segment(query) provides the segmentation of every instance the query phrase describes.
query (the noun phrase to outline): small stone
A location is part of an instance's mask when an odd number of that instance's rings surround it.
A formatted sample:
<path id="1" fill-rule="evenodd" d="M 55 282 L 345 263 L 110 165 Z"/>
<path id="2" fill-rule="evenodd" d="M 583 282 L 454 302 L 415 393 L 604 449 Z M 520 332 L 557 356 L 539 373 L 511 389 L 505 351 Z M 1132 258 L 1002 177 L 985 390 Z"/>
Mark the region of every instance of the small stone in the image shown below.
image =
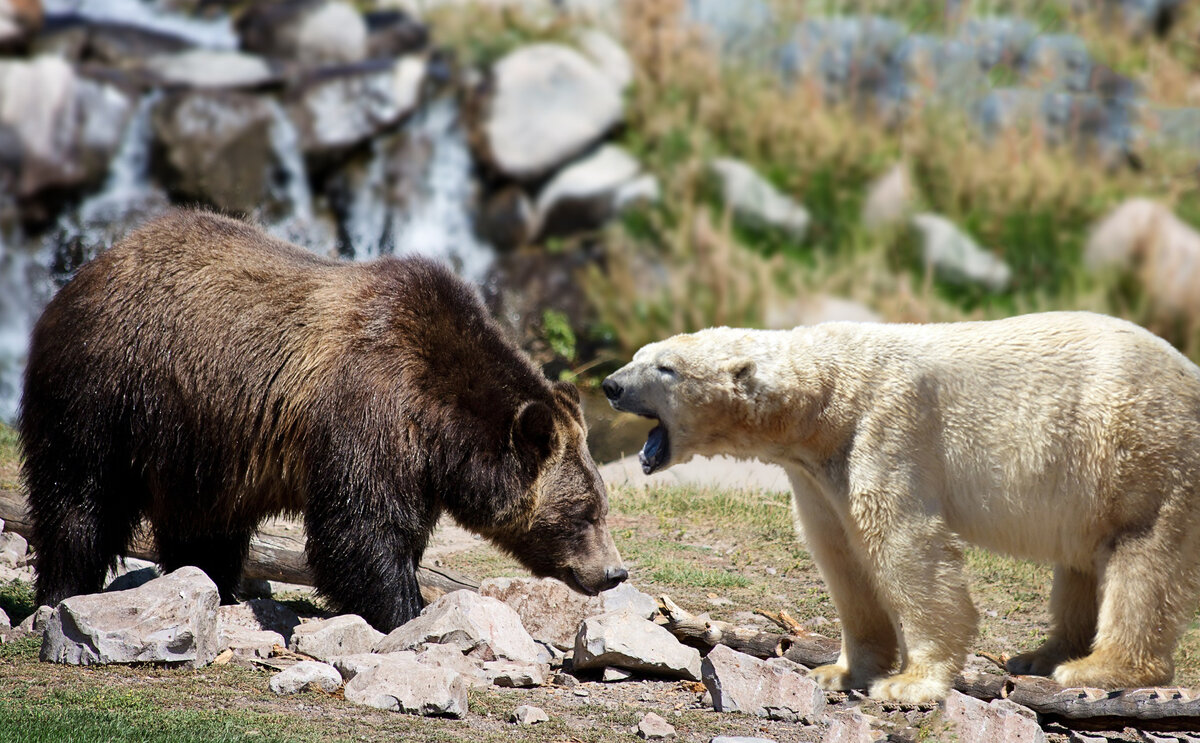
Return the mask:
<path id="1" fill-rule="evenodd" d="M 27 540 L 19 534 L 12 532 L 1 532 L 0 537 L 0 565 L 6 565 L 12 567 L 19 567 L 24 563 L 28 548 Z"/>
<path id="2" fill-rule="evenodd" d="M 4 610 L 0 608 L 0 629 L 11 629 L 11 624 L 10 619 Z"/>
<path id="3" fill-rule="evenodd" d="M 855 709 L 851 709 L 834 714 L 831 719 L 829 728 L 822 739 L 822 743 L 874 743 L 887 740 L 887 733 L 877 728 L 878 720 Z"/>
<path id="4" fill-rule="evenodd" d="M 997 700 L 987 703 L 951 689 L 943 704 L 944 715 L 962 743 L 1045 743 L 1047 738 L 1037 722 L 1036 715 L 1009 700 Z"/>
<path id="5" fill-rule="evenodd" d="M 521 705 L 516 708 L 510 717 L 510 721 L 523 725 L 531 725 L 543 722 L 548 722 L 550 718 L 544 710 L 538 707 L 530 705 Z"/>
<path id="6" fill-rule="evenodd" d="M 738 711 L 772 719 L 791 721 L 817 719 L 825 710 L 825 697 L 814 681 L 801 673 L 801 667 L 782 658 L 763 661 L 719 644 L 704 660 L 702 668 L 704 684 L 712 696 L 716 711 Z"/>
<path id="7" fill-rule="evenodd" d="M 17 627 L 26 633 L 37 634 L 42 634 L 47 623 L 55 608 L 45 605 L 39 607 L 35 612 L 27 616 Z"/>
<path id="8" fill-rule="evenodd" d="M 625 612 L 612 612 L 585 620 L 580 626 L 575 642 L 574 669 L 602 668 L 612 666 L 655 675 L 695 680 L 700 679 L 700 656 L 698 650 L 683 645 L 666 629 L 649 621 Z"/>
<path id="9" fill-rule="evenodd" d="M 936 214 L 922 213 L 912 217 L 912 223 L 922 236 L 924 260 L 947 282 L 958 284 L 979 284 L 993 291 L 1001 291 L 1009 285 L 1012 277 L 1011 268 L 1002 260 L 992 253 L 983 249 L 969 236 L 948 219 Z"/>
<path id="10" fill-rule="evenodd" d="M 425 666 L 412 659 L 389 659 L 374 667 L 358 673 L 345 687 L 345 698 L 350 702 L 380 709 L 427 716 L 464 717 L 467 711 L 467 683 L 463 676 L 450 669 Z"/>
<path id="11" fill-rule="evenodd" d="M 399 650 L 418 649 L 428 644 L 452 644 L 461 651 L 484 660 L 504 659 L 529 663 L 540 662 L 541 649 L 525 629 L 517 613 L 499 600 L 469 591 L 463 590 L 447 594 L 426 607 L 418 617 L 394 630 L 375 645 L 375 652 L 391 652 Z"/>
<path id="12" fill-rule="evenodd" d="M 327 619 L 304 623 L 295 627 L 289 646 L 290 650 L 308 655 L 321 660 L 325 660 L 338 656 L 369 652 L 384 636 L 358 615 L 342 615 Z"/>
<path id="13" fill-rule="evenodd" d="M 269 683 L 269 687 L 272 692 L 279 695 L 291 694 L 311 689 L 318 689 L 330 693 L 334 692 L 341 686 L 342 677 L 334 667 L 325 663 L 312 661 L 301 661 L 295 665 L 273 676 Z"/>
<path id="14" fill-rule="evenodd" d="M 588 697 L 590 694 L 588 690 L 579 688 L 575 688 L 573 692 L 575 696 L 580 697 Z"/>
<path id="15" fill-rule="evenodd" d="M 558 672 L 551 677 L 551 684 L 565 688 L 573 688 L 579 685 L 580 681 L 568 673 Z"/>
<path id="16" fill-rule="evenodd" d="M 652 712 L 644 716 L 637 726 L 637 733 L 639 737 L 648 740 L 662 740 L 672 738 L 676 735 L 675 728 L 660 716 Z"/>
<path id="17" fill-rule="evenodd" d="M 636 676 L 633 672 L 626 669 L 611 666 L 605 668 L 602 675 L 602 681 L 607 682 L 618 682 L 627 680 Z"/>
<path id="18" fill-rule="evenodd" d="M 777 743 L 773 740 L 764 738 L 741 736 L 718 736 L 711 739 L 709 743 Z"/>
<path id="19" fill-rule="evenodd" d="M 796 240 L 801 240 L 805 234 L 810 221 L 809 213 L 802 205 L 781 193 L 746 163 L 730 158 L 715 158 L 708 167 L 718 176 L 721 183 L 724 201 L 740 219 L 764 227 L 782 230 Z"/>
<path id="20" fill-rule="evenodd" d="M 544 686 L 549 672 L 548 666 L 541 664 L 515 663 L 503 661 L 492 661 L 483 663 L 483 670 L 491 678 L 493 685 L 509 688 L 528 688 Z"/>

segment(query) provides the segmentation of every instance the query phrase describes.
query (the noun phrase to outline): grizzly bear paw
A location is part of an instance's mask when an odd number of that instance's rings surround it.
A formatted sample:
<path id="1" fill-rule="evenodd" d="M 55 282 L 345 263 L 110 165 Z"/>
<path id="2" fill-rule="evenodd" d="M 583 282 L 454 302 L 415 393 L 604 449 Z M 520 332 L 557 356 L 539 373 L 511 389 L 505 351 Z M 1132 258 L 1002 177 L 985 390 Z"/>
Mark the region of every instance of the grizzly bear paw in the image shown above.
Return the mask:
<path id="1" fill-rule="evenodd" d="M 951 688 L 948 682 L 938 677 L 906 671 L 902 673 L 878 680 L 869 687 L 869 696 L 876 699 L 894 701 L 906 704 L 918 704 L 941 701 Z"/>

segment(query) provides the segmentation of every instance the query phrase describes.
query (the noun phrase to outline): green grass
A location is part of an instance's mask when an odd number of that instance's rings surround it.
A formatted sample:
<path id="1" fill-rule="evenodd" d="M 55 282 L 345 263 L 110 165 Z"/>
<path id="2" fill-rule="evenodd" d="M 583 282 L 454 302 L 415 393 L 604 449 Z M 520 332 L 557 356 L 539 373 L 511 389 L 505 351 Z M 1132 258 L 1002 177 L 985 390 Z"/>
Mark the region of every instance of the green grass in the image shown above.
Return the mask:
<path id="1" fill-rule="evenodd" d="M 794 529 L 791 519 L 789 494 L 757 491 L 740 491 L 690 487 L 668 487 L 649 488 L 613 488 L 610 499 L 612 507 L 626 514 L 656 518 L 662 526 L 682 521 L 713 524 L 735 524 L 768 540 L 794 540 Z"/>
<path id="2" fill-rule="evenodd" d="M 33 613 L 36 608 L 34 590 L 32 585 L 24 581 L 18 580 L 0 581 L 0 607 L 7 615 L 14 626 Z"/>

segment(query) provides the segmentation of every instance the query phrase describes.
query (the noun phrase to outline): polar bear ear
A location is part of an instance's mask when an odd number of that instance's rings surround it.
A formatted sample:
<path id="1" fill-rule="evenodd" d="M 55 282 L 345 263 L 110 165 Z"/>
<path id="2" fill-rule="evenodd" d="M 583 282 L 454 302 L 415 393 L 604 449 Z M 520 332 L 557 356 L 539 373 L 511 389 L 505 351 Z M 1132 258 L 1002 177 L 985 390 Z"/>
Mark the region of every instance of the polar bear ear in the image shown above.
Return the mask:
<path id="1" fill-rule="evenodd" d="M 754 381 L 757 370 L 756 362 L 750 359 L 736 361 L 731 369 L 732 376 L 734 381 L 737 386 L 744 389 L 750 386 Z"/>
<path id="2" fill-rule="evenodd" d="M 554 449 L 555 432 L 553 414 L 549 406 L 539 401 L 529 401 L 522 406 L 515 417 L 512 429 L 512 441 L 515 449 L 519 452 L 532 452 L 539 462 L 549 458 Z"/>

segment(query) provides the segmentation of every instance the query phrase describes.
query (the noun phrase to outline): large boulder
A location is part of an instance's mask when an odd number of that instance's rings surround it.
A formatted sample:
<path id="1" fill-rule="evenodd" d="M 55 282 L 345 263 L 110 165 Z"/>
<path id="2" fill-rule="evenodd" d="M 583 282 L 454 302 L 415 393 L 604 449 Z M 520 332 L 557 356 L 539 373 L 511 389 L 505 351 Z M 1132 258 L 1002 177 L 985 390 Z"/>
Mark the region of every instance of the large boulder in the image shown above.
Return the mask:
<path id="1" fill-rule="evenodd" d="M 417 107 L 426 71 L 426 62 L 423 57 L 410 56 L 395 60 L 374 61 L 328 71 L 309 79 L 298 87 L 286 107 L 299 132 L 301 149 L 308 155 L 336 153 L 356 145 L 397 124 Z"/>
<path id="2" fill-rule="evenodd" d="M 375 645 L 375 651 L 381 653 L 423 648 L 428 645 L 447 644 L 455 646 L 462 652 L 483 660 L 505 659 L 530 663 L 540 662 L 542 653 L 536 643 L 523 626 L 517 613 L 499 600 L 464 590 L 449 593 L 426 607 L 418 617 L 397 628 Z"/>
<path id="3" fill-rule="evenodd" d="M 380 709 L 430 716 L 464 717 L 467 711 L 467 681 L 461 674 L 449 669 L 426 666 L 407 656 L 387 657 L 377 665 L 360 671 L 347 682 L 344 693 L 347 701 Z"/>
<path id="4" fill-rule="evenodd" d="M 921 236 L 923 260 L 945 282 L 961 285 L 980 285 L 991 291 L 998 292 L 1008 288 L 1012 277 L 1012 270 L 1003 260 L 983 248 L 951 221 L 939 215 L 928 213 L 914 215 L 911 222 Z"/>
<path id="5" fill-rule="evenodd" d="M 719 712 L 730 711 L 743 712 L 771 719 L 814 721 L 822 715 L 826 705 L 823 693 L 814 681 L 803 674 L 803 667 L 781 658 L 763 661 L 719 644 L 704 659 L 702 669 L 703 681 L 712 698 L 714 707 Z"/>
<path id="6" fill-rule="evenodd" d="M 22 536 L 14 532 L 0 532 L 0 566 L 17 567 L 24 565 L 28 548 L 27 540 Z"/>
<path id="7" fill-rule="evenodd" d="M 268 100 L 248 94 L 224 91 L 169 92 L 157 105 L 151 115 L 154 153 L 152 163 L 160 180 L 177 201 L 205 203 L 227 212 L 250 213 L 268 199 L 271 170 L 277 165 L 270 143 L 274 115 Z"/>
<path id="8" fill-rule="evenodd" d="M 1174 215 L 1167 207 L 1147 199 L 1137 198 L 1125 201 L 1093 228 L 1084 251 L 1084 264 L 1092 271 L 1136 272 L 1146 294 L 1158 310 L 1167 314 L 1194 314 L 1200 311 L 1200 232 Z"/>
<path id="9" fill-rule="evenodd" d="M 212 89 L 217 90 L 253 89 L 279 85 L 282 81 L 282 74 L 269 62 L 260 56 L 232 50 L 191 49 L 181 52 L 158 54 L 146 57 L 137 67 L 160 84 L 176 88 Z"/>
<path id="10" fill-rule="evenodd" d="M 28 61 L 0 61 L 0 128 L 8 129 L 20 152 L 20 174 L 16 181 L 16 196 L 27 197 L 47 189 L 75 189 L 98 183 L 102 178 L 134 109 L 132 98 L 126 91 L 114 84 L 81 76 L 64 60 L 50 56 L 40 56 Z"/>
<path id="11" fill-rule="evenodd" d="M 565 167 L 554 176 L 539 193 L 536 204 L 540 235 L 545 238 L 599 228 L 618 211 L 618 197 L 622 189 L 638 177 L 641 169 L 640 164 L 623 148 L 613 145 L 604 145 L 591 154 Z"/>
<path id="12" fill-rule="evenodd" d="M 719 180 L 723 199 L 736 216 L 743 221 L 755 226 L 781 230 L 797 241 L 803 239 L 811 218 L 803 206 L 780 192 L 746 163 L 732 158 L 716 158 L 710 162 L 709 167 Z"/>
<path id="13" fill-rule="evenodd" d="M 187 566 L 132 590 L 69 597 L 53 609 L 44 626 L 41 660 L 78 665 L 151 662 L 179 663 L 189 667 L 201 667 L 211 662 L 218 651 L 216 611 L 220 601 L 216 585 L 198 568 Z"/>
<path id="14" fill-rule="evenodd" d="M 634 65 L 627 51 L 612 36 L 601 30 L 594 28 L 580 30 L 575 39 L 579 48 L 613 83 L 621 91 L 626 90 L 634 81 Z"/>
<path id="15" fill-rule="evenodd" d="M 274 58 L 296 60 L 304 64 L 317 66 L 356 63 L 366 58 L 368 47 L 368 28 L 364 19 L 351 3 L 322 0 L 278 0 L 250 4 L 235 24 L 243 49 Z"/>
<path id="16" fill-rule="evenodd" d="M 575 670 L 598 669 L 612 666 L 651 675 L 696 680 L 700 680 L 701 660 L 698 650 L 681 644 L 666 628 L 627 612 L 617 611 L 586 619 L 580 626 L 576 636 L 573 660 Z"/>
<path id="17" fill-rule="evenodd" d="M 587 148 L 621 120 L 623 108 L 620 92 L 610 77 L 577 51 L 559 44 L 543 43 L 519 48 L 499 60 L 493 68 L 493 91 L 485 107 L 486 112 L 480 127 L 487 158 L 499 172 L 520 180 L 531 180 L 543 176 Z"/>

